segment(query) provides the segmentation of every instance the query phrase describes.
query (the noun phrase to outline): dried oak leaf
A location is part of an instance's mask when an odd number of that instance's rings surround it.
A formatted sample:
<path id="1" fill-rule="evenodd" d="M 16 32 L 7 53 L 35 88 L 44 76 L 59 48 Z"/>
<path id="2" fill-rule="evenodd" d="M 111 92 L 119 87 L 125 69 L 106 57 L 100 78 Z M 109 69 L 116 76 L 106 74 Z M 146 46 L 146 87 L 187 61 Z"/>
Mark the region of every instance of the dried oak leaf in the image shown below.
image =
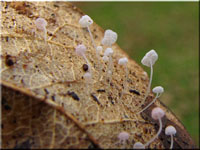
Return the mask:
<path id="1" fill-rule="evenodd" d="M 99 81 L 98 64 L 95 52 L 88 31 L 80 27 L 78 23 L 80 17 L 85 14 L 75 6 L 67 2 L 1 2 L 2 7 L 1 42 L 2 47 L 1 56 L 2 113 L 2 148 L 122 148 L 123 145 L 117 144 L 117 135 L 123 131 L 129 132 L 131 136 L 125 148 L 132 148 L 134 142 L 139 141 L 143 143 L 147 142 L 151 137 L 155 135 L 158 129 L 158 122 L 151 119 L 150 114 L 153 107 L 158 106 L 162 108 L 166 111 L 166 115 L 163 120 L 163 127 L 161 135 L 148 148 L 169 148 L 170 144 L 170 137 L 166 137 L 164 133 L 164 128 L 171 123 L 177 130 L 174 145 L 175 148 L 195 148 L 194 142 L 178 119 L 159 100 L 148 109 L 140 115 L 136 113 L 152 100 L 153 94 L 151 93 L 145 103 L 142 101 L 148 82 L 148 78 L 140 66 L 132 60 L 128 63 L 129 75 L 128 86 L 131 91 L 136 91 L 137 93 L 132 92 L 124 94 L 121 103 L 119 102 L 120 92 L 123 88 L 123 84 L 124 75 L 123 68 L 117 65 L 117 60 L 122 57 L 128 57 L 126 53 L 122 51 L 118 45 L 114 44 L 112 47 L 115 51 L 113 57 L 114 62 L 113 77 L 109 88 L 108 84 L 105 80 L 107 65 L 101 60 L 103 70 Z M 85 72 L 82 68 L 85 63 L 83 59 L 75 54 L 75 47 L 80 43 L 85 44 L 88 50 L 86 54 L 92 67 L 93 78 L 93 82 L 87 90 L 83 76 Z M 47 30 L 47 41 L 45 42 L 43 38 L 44 33 L 36 29 L 34 22 L 38 17 L 44 18 L 48 21 Z M 95 23 L 90 27 L 95 38 L 95 43 L 100 46 L 104 31 Z"/>

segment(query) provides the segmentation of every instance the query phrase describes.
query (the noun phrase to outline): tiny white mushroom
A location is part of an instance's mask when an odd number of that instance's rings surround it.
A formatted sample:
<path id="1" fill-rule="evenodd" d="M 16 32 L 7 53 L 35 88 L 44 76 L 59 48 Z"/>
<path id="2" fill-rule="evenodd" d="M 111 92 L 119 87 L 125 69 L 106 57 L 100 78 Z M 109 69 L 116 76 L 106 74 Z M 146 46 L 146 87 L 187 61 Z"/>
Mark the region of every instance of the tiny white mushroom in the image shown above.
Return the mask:
<path id="1" fill-rule="evenodd" d="M 96 50 L 99 55 L 103 49 L 102 46 L 97 46 L 97 49 Z"/>
<path id="2" fill-rule="evenodd" d="M 78 45 L 75 50 L 77 54 L 78 55 L 83 57 L 87 63 L 89 70 L 90 74 L 91 72 L 91 68 L 88 60 L 85 54 L 86 50 L 86 49 L 85 45 L 81 44 L 82 45 Z"/>
<path id="3" fill-rule="evenodd" d="M 101 69 L 102 69 L 100 65 L 100 56 L 99 56 L 101 51 L 102 51 L 103 48 L 100 46 L 97 47 L 94 40 L 92 33 L 90 29 L 90 25 L 93 24 L 93 20 L 87 15 L 85 15 L 81 17 L 79 21 L 79 23 L 83 28 L 87 28 L 88 31 L 91 39 L 92 43 L 93 46 L 96 51 L 97 60 L 98 62 L 97 66 L 99 74 L 99 79 L 101 74 Z"/>
<path id="4" fill-rule="evenodd" d="M 79 21 L 79 23 L 83 28 L 87 28 L 89 26 L 93 23 L 93 20 L 87 15 L 85 15 L 81 17 Z"/>
<path id="5" fill-rule="evenodd" d="M 35 20 L 35 24 L 37 28 L 38 29 L 44 32 L 44 38 L 46 42 L 47 29 L 46 31 L 47 21 L 43 18 L 38 18 Z"/>
<path id="6" fill-rule="evenodd" d="M 88 31 L 91 39 L 92 41 L 93 46 L 97 51 L 96 45 L 94 41 L 94 39 L 90 29 L 90 25 L 93 24 L 93 20 L 87 15 L 85 15 L 81 17 L 79 21 L 79 23 L 83 28 L 87 28 Z"/>
<path id="7" fill-rule="evenodd" d="M 118 139 L 118 141 L 114 144 L 117 145 L 119 144 L 123 146 L 122 148 L 125 149 L 126 143 L 128 140 L 130 136 L 130 134 L 128 132 L 124 131 L 123 131 L 119 133 L 117 137 Z"/>
<path id="8" fill-rule="evenodd" d="M 170 149 L 174 148 L 173 147 L 173 137 L 176 133 L 176 130 L 174 126 L 170 125 L 165 128 L 165 133 L 166 135 L 170 135 L 171 137 L 171 142 Z"/>
<path id="9" fill-rule="evenodd" d="M 133 145 L 133 149 L 145 149 L 144 143 L 143 145 L 141 142 L 137 142 Z"/>
<path id="10" fill-rule="evenodd" d="M 102 39 L 102 43 L 103 45 L 111 47 L 113 43 L 114 44 L 116 41 L 118 36 L 117 33 L 109 29 L 107 30 L 106 30 L 104 34 L 104 38 Z"/>
<path id="11" fill-rule="evenodd" d="M 144 143 L 145 147 L 149 145 L 151 143 L 157 138 L 158 138 L 158 137 L 162 130 L 162 119 L 161 121 L 162 117 L 166 114 L 165 113 L 161 108 L 157 107 L 153 109 L 151 115 L 154 120 L 158 120 L 159 122 L 159 129 L 156 135 L 145 144 Z"/>
<path id="12" fill-rule="evenodd" d="M 105 55 L 105 56 L 102 57 L 102 59 L 106 62 L 110 61 L 109 60 L 109 57 Z"/>
<path id="13" fill-rule="evenodd" d="M 118 64 L 124 66 L 125 72 L 125 77 L 123 85 L 124 85 L 124 88 L 122 92 L 121 97 L 123 96 L 124 92 L 128 91 L 127 90 L 127 86 L 128 74 L 128 66 L 127 68 L 128 59 L 126 57 L 122 57 L 124 58 L 120 58 L 118 61 Z"/>
<path id="14" fill-rule="evenodd" d="M 122 132 L 120 132 L 118 136 L 119 142 L 124 145 L 126 142 L 127 141 L 128 141 L 130 135 L 128 135 L 130 134 L 124 131 Z"/>
<path id="15" fill-rule="evenodd" d="M 149 52 L 145 54 L 145 55 L 141 61 L 142 64 L 146 66 L 151 68 L 150 78 L 148 87 L 147 88 L 147 92 L 146 90 L 145 96 L 143 102 L 145 101 L 150 91 L 151 85 L 153 74 L 153 66 L 157 60 L 158 59 L 158 55 L 155 50 L 150 50 Z"/>
<path id="16" fill-rule="evenodd" d="M 152 91 L 156 94 L 156 96 L 151 103 L 150 103 L 144 108 L 140 111 L 137 113 L 140 113 L 144 111 L 145 110 L 155 102 L 157 98 L 159 98 L 164 91 L 164 88 L 161 86 L 156 86 L 155 89 L 154 87 Z"/>
<path id="17" fill-rule="evenodd" d="M 145 149 L 145 147 L 146 147 L 151 143 L 157 138 L 158 138 L 159 134 L 161 133 L 162 127 L 162 122 L 161 118 L 165 115 L 165 113 L 161 108 L 157 107 L 153 109 L 151 113 L 152 118 L 155 120 L 159 120 L 159 129 L 156 135 L 147 142 L 145 144 L 139 143 L 141 142 L 136 142 L 133 147 L 133 148 L 138 149 Z"/>

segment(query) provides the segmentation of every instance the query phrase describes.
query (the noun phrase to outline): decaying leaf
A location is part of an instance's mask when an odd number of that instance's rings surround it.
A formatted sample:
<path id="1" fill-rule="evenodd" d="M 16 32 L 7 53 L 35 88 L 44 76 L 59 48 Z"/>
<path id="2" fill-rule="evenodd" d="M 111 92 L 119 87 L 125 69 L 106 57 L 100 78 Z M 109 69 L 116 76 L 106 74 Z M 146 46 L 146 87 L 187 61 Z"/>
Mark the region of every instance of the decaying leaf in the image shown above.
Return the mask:
<path id="1" fill-rule="evenodd" d="M 133 144 L 138 141 L 145 143 L 156 134 L 158 127 L 158 122 L 153 120 L 150 115 L 153 107 L 158 106 L 166 111 L 166 115 L 163 119 L 163 129 L 161 135 L 148 147 L 153 148 L 169 148 L 170 144 L 170 137 L 165 136 L 164 130 L 167 125 L 173 125 L 177 130 L 174 145 L 175 148 L 195 148 L 194 142 L 178 119 L 159 101 L 154 104 L 148 109 L 140 114 L 136 113 L 150 102 L 154 96 L 151 92 L 144 104 L 142 102 L 148 83 L 148 78 L 142 68 L 132 60 L 128 63 L 129 74 L 128 87 L 130 92 L 124 94 L 121 101 L 119 98 L 123 88 L 124 72 L 122 67 L 117 64 L 118 59 L 122 57 L 128 57 L 126 53 L 121 50 L 117 44 L 113 45 L 114 53 L 113 58 L 114 64 L 114 68 L 112 80 L 110 87 L 105 79 L 107 64 L 101 60 L 102 70 L 101 78 L 99 79 L 98 64 L 95 51 L 93 47 L 88 31 L 80 27 L 78 23 L 80 17 L 85 14 L 73 5 L 67 2 L 1 2 L 2 7 L 1 42 L 2 49 L 1 54 L 2 114 L 2 148 L 121 148 L 124 146 L 117 143 L 117 137 L 120 132 L 125 131 L 130 133 L 130 138 L 125 148 L 132 148 Z M 85 71 L 82 67 L 85 63 L 84 59 L 75 54 L 75 47 L 79 44 L 85 44 L 88 50 L 86 54 L 92 67 L 92 83 L 86 88 L 87 84 L 83 78 Z M 37 30 L 35 26 L 34 21 L 39 17 L 44 18 L 48 21 L 47 30 L 47 42 L 43 37 L 43 32 Z M 92 24 L 91 28 L 96 44 L 100 46 L 104 31 L 98 25 Z"/>

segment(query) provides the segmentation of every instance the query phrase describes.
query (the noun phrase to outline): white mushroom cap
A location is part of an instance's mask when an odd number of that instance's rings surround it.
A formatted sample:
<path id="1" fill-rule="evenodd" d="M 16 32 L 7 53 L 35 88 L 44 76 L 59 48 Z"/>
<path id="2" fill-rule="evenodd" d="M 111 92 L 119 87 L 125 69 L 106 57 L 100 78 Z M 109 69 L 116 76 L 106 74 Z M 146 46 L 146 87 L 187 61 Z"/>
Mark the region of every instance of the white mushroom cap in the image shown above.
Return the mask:
<path id="1" fill-rule="evenodd" d="M 133 145 L 133 149 L 145 149 L 144 143 L 143 145 L 141 142 L 137 142 Z"/>
<path id="2" fill-rule="evenodd" d="M 104 53 L 104 56 L 108 56 L 113 54 L 113 52 L 112 48 L 107 48 Z"/>
<path id="3" fill-rule="evenodd" d="M 102 58 L 106 63 L 109 59 L 109 57 L 105 55 L 105 56 L 102 57 Z"/>
<path id="4" fill-rule="evenodd" d="M 154 64 L 158 58 L 158 55 L 155 50 L 150 50 L 149 52 L 145 54 L 145 55 L 141 61 L 142 64 L 148 67 L 151 67 L 151 63 L 153 66 Z"/>
<path id="5" fill-rule="evenodd" d="M 118 61 L 118 64 L 121 65 L 126 65 L 128 62 L 128 60 L 125 56 L 124 58 L 120 58 Z"/>
<path id="6" fill-rule="evenodd" d="M 91 73 L 87 72 L 86 72 L 83 77 L 84 77 L 84 78 L 88 83 L 92 78 L 92 77 Z"/>
<path id="7" fill-rule="evenodd" d="M 79 23 L 83 28 L 87 27 L 93 23 L 93 20 L 87 15 L 85 15 L 80 18 Z"/>
<path id="8" fill-rule="evenodd" d="M 153 119 L 157 120 L 162 118 L 165 114 L 165 113 L 161 108 L 157 107 L 152 110 L 152 114 L 151 114 Z"/>
<path id="9" fill-rule="evenodd" d="M 86 49 L 85 45 L 82 44 L 77 46 L 75 51 L 76 51 L 77 54 L 81 56 L 84 55 L 84 54 L 86 50 Z"/>
<path id="10" fill-rule="evenodd" d="M 47 21 L 43 18 L 37 18 L 35 21 L 35 23 L 36 27 L 40 30 L 44 30 L 45 29 L 47 25 Z"/>
<path id="11" fill-rule="evenodd" d="M 118 136 L 118 138 L 120 141 L 124 141 L 128 140 L 130 135 L 128 135 L 130 134 L 124 131 L 122 132 L 120 132 Z"/>
<path id="12" fill-rule="evenodd" d="M 102 46 L 97 46 L 97 49 L 96 49 L 99 54 L 103 49 Z"/>
<path id="13" fill-rule="evenodd" d="M 152 91 L 155 93 L 158 93 L 156 94 L 160 93 L 160 94 L 164 92 L 164 88 L 161 86 L 157 86 L 155 87 L 154 87 Z"/>
<path id="14" fill-rule="evenodd" d="M 102 40 L 102 44 L 106 46 L 110 46 L 116 42 L 118 36 L 116 32 L 113 31 L 108 29 L 109 30 L 106 30 L 104 34 L 104 38 Z"/>
<path id="15" fill-rule="evenodd" d="M 176 134 L 176 130 L 174 126 L 170 125 L 166 127 L 165 130 L 165 134 L 168 135 L 175 135 Z"/>

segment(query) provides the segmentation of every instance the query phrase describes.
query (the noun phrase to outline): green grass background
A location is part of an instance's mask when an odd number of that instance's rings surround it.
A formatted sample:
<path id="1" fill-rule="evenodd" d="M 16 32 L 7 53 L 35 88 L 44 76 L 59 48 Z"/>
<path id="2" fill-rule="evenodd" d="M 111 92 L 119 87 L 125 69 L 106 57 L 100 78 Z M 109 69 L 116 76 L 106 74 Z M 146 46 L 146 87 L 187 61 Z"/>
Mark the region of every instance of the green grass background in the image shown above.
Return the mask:
<path id="1" fill-rule="evenodd" d="M 159 56 L 158 60 L 154 66 L 154 73 L 152 87 L 159 85 L 163 86 L 166 92 L 162 95 L 161 99 L 176 115 L 179 118 L 193 138 L 199 148 L 199 100 L 198 102 L 199 94 L 198 90 L 199 86 L 199 55 L 198 51 L 199 41 L 199 36 L 198 34 L 199 30 L 198 25 L 199 21 L 198 14 L 198 2 L 85 2 L 79 3 L 75 2 L 75 4 L 87 14 L 100 26 L 105 29 L 112 29 L 118 33 L 118 40 L 117 42 L 121 48 L 125 50 L 136 62 L 142 66 L 141 64 L 140 62 L 145 53 L 152 49 L 156 50 Z M 143 66 L 143 68 L 149 73 L 150 72 L 149 68 Z"/>

